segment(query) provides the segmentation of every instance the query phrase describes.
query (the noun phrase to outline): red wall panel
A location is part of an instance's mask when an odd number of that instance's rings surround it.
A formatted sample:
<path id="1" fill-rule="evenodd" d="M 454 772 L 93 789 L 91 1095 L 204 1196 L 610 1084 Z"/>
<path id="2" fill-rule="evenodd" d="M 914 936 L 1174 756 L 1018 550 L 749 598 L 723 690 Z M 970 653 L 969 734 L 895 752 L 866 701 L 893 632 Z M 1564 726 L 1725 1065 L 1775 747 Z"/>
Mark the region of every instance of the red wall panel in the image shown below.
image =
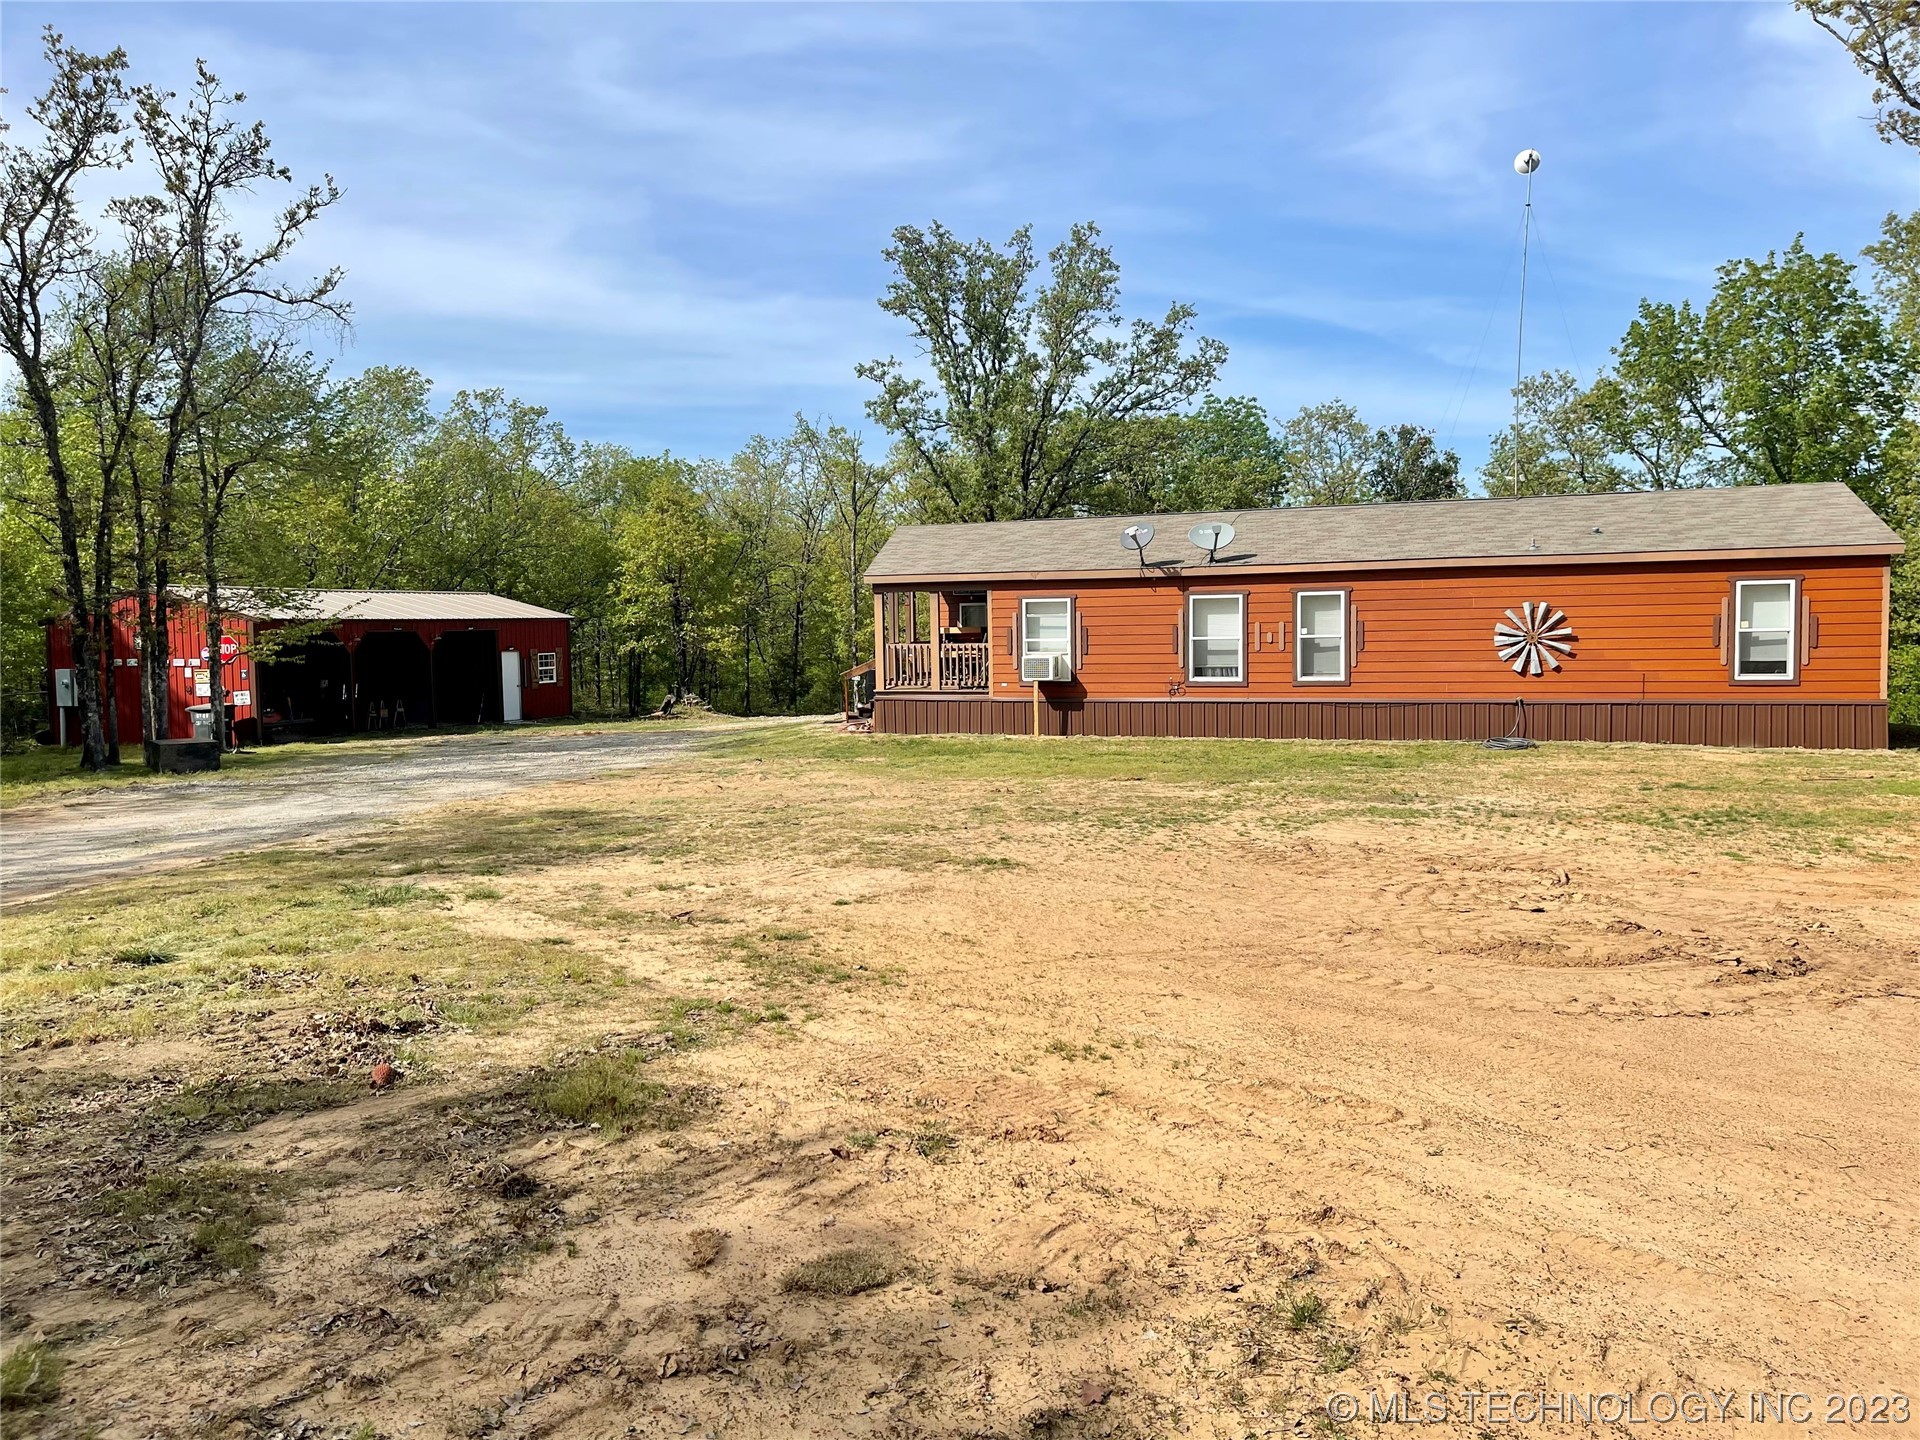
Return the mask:
<path id="1" fill-rule="evenodd" d="M 409 631 L 420 635 L 430 648 L 442 633 L 473 630 L 494 632 L 498 650 L 520 652 L 522 673 L 522 716 L 529 720 L 564 718 L 572 713 L 570 621 L 562 618 L 484 622 L 452 621 L 367 622 L 346 620 L 331 629 L 349 647 L 370 631 Z M 195 673 L 208 665 L 205 607 L 190 604 L 173 607 L 169 615 L 168 717 L 162 738 L 188 738 L 192 734 L 188 706 L 207 702 L 196 694 Z M 139 744 L 142 734 L 137 635 L 138 603 L 130 598 L 115 603 L 112 660 L 122 746 Z M 223 632 L 241 641 L 240 657 L 224 665 L 222 679 L 232 719 L 254 719 L 251 648 L 258 628 L 251 619 L 230 616 Z M 73 663 L 70 628 L 57 622 L 48 625 L 48 668 L 67 668 Z M 539 684 L 536 656 L 547 651 L 557 655 L 557 676 L 553 683 Z M 77 716 L 69 715 L 68 742 L 78 744 Z M 49 698 L 48 728 L 58 735 L 58 720 Z M 236 705 L 234 697 L 245 694 L 249 703 Z M 103 682 L 110 665 L 103 659 Z"/>

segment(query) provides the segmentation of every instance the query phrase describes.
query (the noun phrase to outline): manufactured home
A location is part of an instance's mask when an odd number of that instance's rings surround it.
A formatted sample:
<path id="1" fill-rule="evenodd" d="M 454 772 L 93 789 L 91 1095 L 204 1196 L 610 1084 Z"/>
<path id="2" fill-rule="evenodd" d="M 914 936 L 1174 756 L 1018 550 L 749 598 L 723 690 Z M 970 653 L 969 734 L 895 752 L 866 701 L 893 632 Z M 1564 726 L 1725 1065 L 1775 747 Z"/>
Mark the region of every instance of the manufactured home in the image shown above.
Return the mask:
<path id="1" fill-rule="evenodd" d="M 192 739 L 195 709 L 210 703 L 212 665 L 218 664 L 234 735 L 246 740 L 429 726 L 560 718 L 572 714 L 570 615 L 483 593 L 316 589 L 272 593 L 237 589 L 222 595 L 221 654 L 210 653 L 205 606 L 186 594 L 169 609 L 168 707 L 160 739 Z M 123 742 L 141 737 L 137 601 L 127 598 L 115 602 L 110 649 L 101 664 L 112 671 L 118 736 Z M 48 623 L 49 728 L 58 743 L 79 743 L 70 626 L 57 619 Z"/>
<path id="2" fill-rule="evenodd" d="M 1819 484 L 901 527 L 867 569 L 875 604 L 874 729 L 888 734 L 1011 733 L 1366 739 L 1482 739 L 1523 727 L 1530 738 L 1829 748 L 1886 747 L 1890 567 L 1903 542 L 1845 485 Z"/>

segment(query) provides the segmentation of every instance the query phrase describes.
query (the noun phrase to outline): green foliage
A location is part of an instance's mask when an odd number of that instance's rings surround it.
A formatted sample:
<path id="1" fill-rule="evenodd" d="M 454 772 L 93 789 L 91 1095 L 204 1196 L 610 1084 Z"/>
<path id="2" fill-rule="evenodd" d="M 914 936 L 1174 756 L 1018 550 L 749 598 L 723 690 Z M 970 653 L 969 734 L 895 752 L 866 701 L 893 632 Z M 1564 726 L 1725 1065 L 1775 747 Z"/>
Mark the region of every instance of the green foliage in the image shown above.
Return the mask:
<path id="1" fill-rule="evenodd" d="M 51 545 L 16 503 L 0 504 L 0 743 L 31 735 L 47 726 L 44 687 L 46 680 L 44 619 L 59 608 L 51 597 L 59 576 Z M 18 464 L 19 452 L 0 442 L 5 465 Z"/>
<path id="2" fill-rule="evenodd" d="M 1095 224 L 1078 224 L 1048 254 L 1043 282 L 1029 226 L 1016 231 L 1003 250 L 985 239 L 965 244 L 937 221 L 928 228 L 898 227 L 885 256 L 895 273 L 880 306 L 908 324 L 932 371 L 932 381 L 909 374 L 898 359 L 875 360 L 857 368 L 880 389 L 867 408 L 875 420 L 901 439 L 920 505 L 934 518 L 967 521 L 1039 518 L 1074 512 L 1086 505 L 1119 464 L 1129 423 L 1171 414 L 1206 391 L 1227 357 L 1223 343 L 1192 336 L 1193 307 L 1174 303 L 1161 320 L 1124 321 L 1119 305 L 1119 269 Z"/>
<path id="3" fill-rule="evenodd" d="M 1280 443 L 1284 475 L 1284 503 L 1299 505 L 1346 504 L 1457 498 L 1465 493 L 1459 479 L 1457 455 L 1437 448 L 1429 431 L 1405 424 L 1388 429 L 1373 429 L 1347 402 L 1337 400 L 1304 408 L 1283 426 Z"/>
<path id="4" fill-rule="evenodd" d="M 1874 268 L 1873 292 L 1888 315 L 1892 334 L 1912 352 L 1920 352 L 1920 209 L 1906 215 L 1887 213 L 1882 224 L 1882 239 L 1864 248 L 1863 254 Z"/>
<path id="5" fill-rule="evenodd" d="M 1796 6 L 1845 45 L 1858 68 L 1873 82 L 1872 100 L 1876 130 L 1887 143 L 1920 148 L 1920 0 L 1796 0 Z"/>

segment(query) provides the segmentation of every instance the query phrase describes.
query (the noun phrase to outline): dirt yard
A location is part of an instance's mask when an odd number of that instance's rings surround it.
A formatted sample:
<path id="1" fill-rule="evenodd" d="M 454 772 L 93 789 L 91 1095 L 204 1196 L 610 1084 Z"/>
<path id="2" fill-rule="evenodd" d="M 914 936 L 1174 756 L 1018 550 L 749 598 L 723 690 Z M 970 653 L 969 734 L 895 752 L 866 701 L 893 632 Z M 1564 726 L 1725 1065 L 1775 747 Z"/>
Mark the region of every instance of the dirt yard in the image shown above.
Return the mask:
<path id="1" fill-rule="evenodd" d="M 1602 1423 L 1484 1424 L 1461 1410 L 1468 1392 L 1737 1392 L 1736 1420 L 1758 1391 L 1872 1396 L 1920 1395 L 1920 758 L 1568 747 L 1501 756 L 1469 747 L 835 739 L 789 731 L 732 737 L 656 768 L 444 808 L 382 835 L 228 860 L 19 907 L 6 916 L 8 1433 L 315 1437 L 1357 1435 L 1401 1429 L 1328 1418 L 1339 1394 L 1450 1395 L 1449 1433 L 1629 1433 Z M 1778 1424 L 1768 1434 L 1912 1432 L 1913 1424 Z M 1716 1422 L 1650 1432 L 1727 1434 Z"/>

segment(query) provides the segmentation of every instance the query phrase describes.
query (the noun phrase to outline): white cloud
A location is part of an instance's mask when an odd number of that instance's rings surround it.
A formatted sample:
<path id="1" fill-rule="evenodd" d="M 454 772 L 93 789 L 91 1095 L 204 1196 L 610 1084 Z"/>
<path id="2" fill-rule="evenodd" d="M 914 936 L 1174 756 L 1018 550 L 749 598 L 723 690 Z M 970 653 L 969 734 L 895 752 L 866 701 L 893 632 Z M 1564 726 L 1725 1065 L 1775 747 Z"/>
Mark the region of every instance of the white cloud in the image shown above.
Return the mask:
<path id="1" fill-rule="evenodd" d="M 1436 191 L 1476 192 L 1484 185 L 1490 158 L 1500 153 L 1503 142 L 1496 135 L 1496 119 L 1512 107 L 1517 74 L 1495 48 L 1496 39 L 1477 21 L 1469 26 L 1426 27 L 1398 36 L 1379 53 L 1345 57 L 1349 66 L 1361 59 L 1372 100 L 1343 119 L 1351 135 L 1330 137 L 1335 153 L 1400 181 Z"/>

